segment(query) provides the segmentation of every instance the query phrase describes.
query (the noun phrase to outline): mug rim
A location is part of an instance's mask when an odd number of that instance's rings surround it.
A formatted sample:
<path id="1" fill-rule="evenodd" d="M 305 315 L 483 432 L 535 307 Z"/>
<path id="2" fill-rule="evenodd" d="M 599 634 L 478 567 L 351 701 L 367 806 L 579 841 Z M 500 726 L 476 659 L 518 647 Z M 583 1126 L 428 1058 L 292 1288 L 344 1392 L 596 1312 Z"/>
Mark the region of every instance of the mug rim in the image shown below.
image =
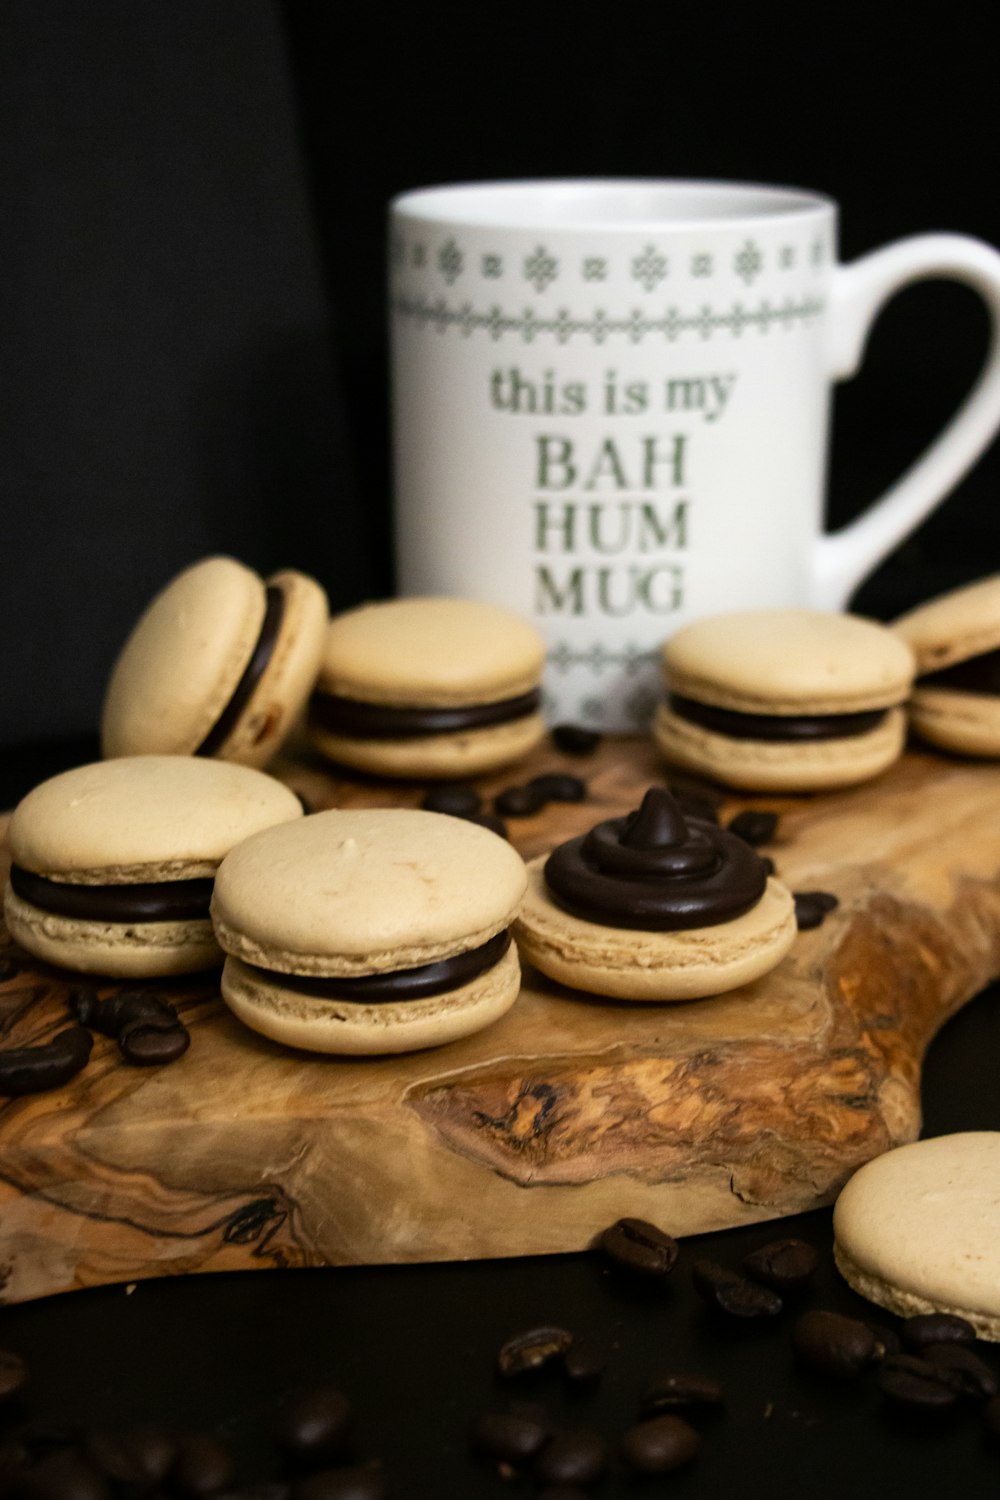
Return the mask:
<path id="1" fill-rule="evenodd" d="M 573 178 L 504 179 L 434 185 L 408 190 L 392 198 L 389 207 L 393 217 L 405 217 L 428 223 L 506 231 L 642 233 L 736 227 L 747 224 L 797 222 L 811 214 L 821 216 L 836 212 L 836 201 L 817 191 L 777 185 L 713 179 L 603 177 Z M 643 194 L 647 195 L 651 211 L 636 212 Z M 623 218 L 622 206 L 631 203 L 631 211 Z M 665 207 L 671 198 L 675 205 L 672 213 Z M 595 212 L 598 203 L 604 204 L 605 213 Z M 688 211 L 676 211 L 686 200 Z"/>

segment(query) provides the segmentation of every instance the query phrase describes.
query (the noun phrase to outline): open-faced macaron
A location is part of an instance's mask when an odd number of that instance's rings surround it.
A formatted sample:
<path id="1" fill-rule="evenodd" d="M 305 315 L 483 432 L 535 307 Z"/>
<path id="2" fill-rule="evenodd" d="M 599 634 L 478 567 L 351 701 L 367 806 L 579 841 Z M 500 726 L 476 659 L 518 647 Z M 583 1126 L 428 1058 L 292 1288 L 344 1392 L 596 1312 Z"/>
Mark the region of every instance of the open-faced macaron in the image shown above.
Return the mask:
<path id="1" fill-rule="evenodd" d="M 219 943 L 228 955 L 222 978 L 222 996 L 241 1021 L 274 1040 L 312 1051 L 349 1054 L 391 1053 L 439 1045 L 483 1028 L 509 1010 L 519 992 L 519 965 L 509 930 L 524 893 L 526 874 L 522 860 L 501 837 L 468 822 L 433 812 L 398 809 L 326 811 L 247 840 L 221 864 L 211 909 Z"/>
<path id="2" fill-rule="evenodd" d="M 600 823 L 589 832 L 528 863 L 529 888 L 514 930 L 522 956 L 551 978 L 574 988 L 613 998 L 643 1001 L 689 1000 L 719 994 L 760 977 L 774 967 L 787 952 L 797 932 L 792 895 L 768 870 L 764 860 L 745 841 L 712 823 L 685 817 L 676 800 L 663 788 L 651 788 L 636 813 Z"/>
<path id="3" fill-rule="evenodd" d="M 459 778 L 498 768 L 522 756 L 542 739 L 545 730 L 539 710 L 539 685 L 545 655 L 543 639 L 529 622 L 501 607 L 469 600 L 424 597 L 374 603 L 335 617 L 329 625 L 317 688 L 311 703 L 309 725 L 317 746 L 339 763 L 388 777 Z"/>
<path id="4" fill-rule="evenodd" d="M 803 609 L 763 609 L 710 616 L 680 629 L 662 648 L 666 696 L 653 721 L 653 738 L 668 761 L 737 788 L 790 792 L 828 789 L 862 782 L 886 769 L 902 752 L 906 722 L 904 708 L 914 673 L 913 656 L 906 643 L 885 626 L 856 616 Z"/>
<path id="5" fill-rule="evenodd" d="M 328 616 L 326 594 L 315 580 L 293 570 L 280 571 L 266 581 L 233 558 L 218 556 L 199 561 L 174 578 L 152 601 L 131 632 L 112 671 L 102 711 L 102 752 L 107 758 L 146 754 L 187 754 L 261 767 L 278 749 L 304 707 L 318 671 Z"/>
<path id="6" fill-rule="evenodd" d="M 1000 757 L 1000 574 L 996 574 L 940 596 L 898 618 L 892 627 L 912 649 L 916 657 L 917 677 L 909 705 L 911 726 L 925 741 L 950 751 L 977 756 Z"/>
<path id="7" fill-rule="evenodd" d="M 15 941 L 40 959 L 74 970 L 118 977 L 147 978 L 196 971 L 222 962 L 208 915 L 212 882 L 222 858 L 241 840 L 275 824 L 302 820 L 302 804 L 292 791 L 266 774 L 246 767 L 187 757 L 140 756 L 99 762 L 62 773 L 32 789 L 16 808 L 7 833 L 12 866 L 4 900 L 5 921 Z"/>

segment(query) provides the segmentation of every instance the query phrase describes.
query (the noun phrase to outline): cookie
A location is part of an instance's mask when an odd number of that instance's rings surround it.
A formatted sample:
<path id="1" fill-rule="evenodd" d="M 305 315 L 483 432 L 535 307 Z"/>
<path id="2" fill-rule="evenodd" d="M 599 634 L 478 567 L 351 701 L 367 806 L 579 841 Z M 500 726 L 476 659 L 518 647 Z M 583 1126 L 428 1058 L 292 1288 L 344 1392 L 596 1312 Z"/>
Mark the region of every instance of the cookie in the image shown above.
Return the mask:
<path id="1" fill-rule="evenodd" d="M 886 627 L 855 616 L 800 609 L 762 609 L 712 616 L 682 628 L 665 643 L 662 656 L 667 699 L 658 709 L 653 724 L 654 739 L 667 760 L 736 788 L 758 791 L 812 791 L 860 783 L 887 769 L 903 751 L 906 722 L 904 709 L 915 667 L 908 645 Z"/>
<path id="2" fill-rule="evenodd" d="M 498 768 L 520 758 L 544 737 L 539 690 L 545 647 L 536 629 L 511 611 L 485 603 L 449 598 L 411 598 L 367 605 L 334 618 L 329 626 L 319 680 L 310 707 L 310 729 L 317 746 L 335 761 L 371 773 L 391 777 L 456 779 Z"/>
<path id="3" fill-rule="evenodd" d="M 292 569 L 276 573 L 265 582 L 250 569 L 229 557 L 212 557 L 192 565 L 167 584 L 142 615 L 127 640 L 112 671 L 103 706 L 101 728 L 102 752 L 107 758 L 146 754 L 182 754 L 209 757 L 260 767 L 276 752 L 304 707 L 318 671 L 328 617 L 326 596 L 319 583 Z"/>
<path id="4" fill-rule="evenodd" d="M 897 619 L 892 627 L 913 650 L 917 666 L 917 678 L 909 705 L 910 722 L 917 735 L 933 745 L 965 755 L 1000 757 L 1000 573 L 936 598 Z"/>
<path id="5" fill-rule="evenodd" d="M 956 1313 L 972 1324 L 980 1338 L 1000 1343 L 1000 1132 L 968 1132 L 922 1140 L 890 1151 L 861 1167 L 842 1190 L 834 1209 L 835 1261 L 842 1275 L 858 1294 L 903 1317 L 934 1312 Z"/>
<path id="6" fill-rule="evenodd" d="M 773 968 L 789 949 L 797 933 L 792 895 L 779 880 L 768 876 L 766 863 L 747 843 L 712 823 L 685 817 L 674 798 L 662 787 L 648 790 L 638 812 L 606 822 L 528 864 L 528 892 L 514 930 L 523 957 L 543 973 L 569 987 L 619 999 L 646 1001 L 688 1000 L 718 994 L 755 980 Z"/>
<path id="7" fill-rule="evenodd" d="M 218 941 L 228 955 L 222 978 L 222 997 L 243 1023 L 277 1041 L 316 1052 L 351 1054 L 391 1053 L 434 1046 L 480 1030 L 505 1013 L 517 998 L 521 973 L 509 930 L 525 889 L 524 862 L 504 840 L 479 826 L 438 813 L 398 809 L 320 812 L 293 827 L 275 828 L 245 842 L 222 862 L 211 907 Z"/>
<path id="8" fill-rule="evenodd" d="M 209 906 L 213 877 L 224 855 L 241 840 L 275 824 L 302 821 L 302 806 L 294 793 L 267 774 L 245 767 L 187 757 L 140 756 L 103 761 L 64 772 L 33 789 L 16 808 L 9 825 L 8 845 L 13 863 L 4 896 L 4 916 L 13 939 L 34 956 L 69 969 L 115 977 L 144 978 L 194 972 L 223 962 L 211 929 Z"/>

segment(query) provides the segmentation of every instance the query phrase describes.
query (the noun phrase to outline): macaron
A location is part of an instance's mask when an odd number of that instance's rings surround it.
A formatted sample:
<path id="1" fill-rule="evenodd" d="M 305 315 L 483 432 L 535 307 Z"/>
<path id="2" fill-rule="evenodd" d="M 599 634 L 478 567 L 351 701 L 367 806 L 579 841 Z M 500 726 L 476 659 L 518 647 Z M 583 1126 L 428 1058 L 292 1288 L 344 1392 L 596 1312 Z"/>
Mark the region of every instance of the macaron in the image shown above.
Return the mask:
<path id="1" fill-rule="evenodd" d="M 802 609 L 761 609 L 710 616 L 680 629 L 662 648 L 666 696 L 653 721 L 653 737 L 667 761 L 737 788 L 760 791 L 819 791 L 862 782 L 887 769 L 901 755 L 907 720 L 902 706 L 909 693 L 915 666 L 911 650 L 896 633 L 877 623 L 851 615 Z"/>
<path id="2" fill-rule="evenodd" d="M 217 876 L 211 911 L 218 941 L 228 955 L 222 977 L 222 997 L 241 1022 L 279 1042 L 316 1052 L 343 1054 L 393 1053 L 435 1046 L 480 1030 L 504 1014 L 518 997 L 521 971 L 509 931 L 525 890 L 524 862 L 504 840 L 482 827 L 443 814 L 406 809 L 328 810 L 283 828 L 273 828 L 244 842 L 224 860 Z"/>
<path id="3" fill-rule="evenodd" d="M 273 825 L 301 821 L 304 809 L 295 794 L 277 780 L 251 768 L 189 757 L 138 756 L 97 762 L 62 773 L 34 788 L 15 809 L 7 833 L 12 865 L 4 896 L 4 915 L 13 940 L 40 959 L 69 969 L 115 977 L 146 978 L 197 971 L 223 962 L 210 925 L 209 906 L 214 875 L 225 854 L 243 839 Z"/>
<path id="4" fill-rule="evenodd" d="M 917 676 L 909 706 L 910 721 L 914 730 L 928 743 L 962 754 L 990 757 L 1000 756 L 1000 573 L 940 596 L 898 618 L 892 627 L 915 653 Z"/>
<path id="5" fill-rule="evenodd" d="M 867 1299 L 903 1317 L 939 1312 L 961 1315 L 973 1326 L 979 1338 L 1000 1343 L 1000 1132 L 967 1132 L 931 1138 L 896 1148 L 861 1166 L 842 1191 L 834 1208 L 834 1254 L 837 1267 L 852 1288 Z"/>
<path id="6" fill-rule="evenodd" d="M 153 599 L 129 635 L 113 668 L 103 705 L 101 727 L 102 753 L 107 757 L 153 754 L 197 755 L 261 767 L 277 751 L 305 705 L 317 675 L 328 617 L 326 596 L 319 584 L 302 573 L 285 569 L 265 581 L 252 570 L 228 556 L 204 559 L 181 572 Z"/>
<path id="7" fill-rule="evenodd" d="M 499 606 L 462 599 L 419 597 L 370 604 L 335 617 L 328 628 L 317 688 L 310 707 L 310 729 L 318 748 L 337 762 L 382 776 L 410 778 L 458 778 L 498 768 L 521 757 L 544 737 L 539 688 L 545 653 L 543 639 L 529 622 Z"/>
<path id="8" fill-rule="evenodd" d="M 791 892 L 768 872 L 764 861 L 746 842 L 714 824 L 686 816 L 666 788 L 650 788 L 637 812 L 607 821 L 528 864 L 528 889 L 514 932 L 523 958 L 549 977 L 572 988 L 612 998 L 639 1001 L 678 1001 L 717 995 L 761 977 L 777 965 L 790 948 L 797 931 Z"/>

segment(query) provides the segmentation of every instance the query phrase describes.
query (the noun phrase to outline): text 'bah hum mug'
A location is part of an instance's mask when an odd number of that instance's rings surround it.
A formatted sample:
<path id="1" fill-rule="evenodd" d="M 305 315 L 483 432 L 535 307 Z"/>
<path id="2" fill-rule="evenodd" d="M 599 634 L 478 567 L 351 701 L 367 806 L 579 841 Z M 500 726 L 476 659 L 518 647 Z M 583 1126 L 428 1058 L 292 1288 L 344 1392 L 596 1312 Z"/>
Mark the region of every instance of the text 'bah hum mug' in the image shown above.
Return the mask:
<path id="1" fill-rule="evenodd" d="M 820 194 L 765 186 L 677 181 L 595 180 L 480 184 L 419 190 L 396 198 L 391 211 L 391 290 L 398 585 L 402 594 L 455 594 L 505 604 L 535 621 L 547 640 L 546 708 L 550 717 L 616 730 L 644 726 L 658 691 L 657 645 L 680 625 L 711 612 L 764 605 L 843 606 L 854 587 L 955 484 L 991 439 L 1000 421 L 1000 255 L 980 241 L 944 233 L 905 239 L 843 267 L 836 263 L 836 204 Z M 906 283 L 931 276 L 959 279 L 983 295 L 995 326 L 991 358 L 958 414 L 896 486 L 845 530 L 822 532 L 831 384 L 856 372 L 870 324 L 886 299 Z"/>

